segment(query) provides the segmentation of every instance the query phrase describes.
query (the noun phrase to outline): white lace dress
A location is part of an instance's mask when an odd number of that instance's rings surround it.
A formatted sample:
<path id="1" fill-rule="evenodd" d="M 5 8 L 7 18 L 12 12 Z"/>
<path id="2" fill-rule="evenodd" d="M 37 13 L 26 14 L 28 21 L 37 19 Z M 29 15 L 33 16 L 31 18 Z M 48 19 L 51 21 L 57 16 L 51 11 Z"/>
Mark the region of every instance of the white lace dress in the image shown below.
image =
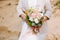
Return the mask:
<path id="1" fill-rule="evenodd" d="M 52 14 L 51 11 L 51 7 L 50 0 L 38 0 L 38 3 L 37 0 L 19 0 L 18 7 L 17 5 L 18 16 L 23 13 L 23 10 L 20 9 L 23 8 L 24 10 L 28 9 L 33 6 L 35 9 L 37 4 L 38 5 L 40 5 L 36 7 L 41 8 L 42 8 L 42 11 L 44 11 L 44 6 L 46 6 L 46 10 L 47 8 L 45 15 L 46 16 L 50 18 L 51 14 Z M 25 21 L 23 21 L 22 28 L 20 36 L 18 40 L 45 40 L 45 38 L 47 34 L 48 26 L 47 27 L 47 22 L 44 22 L 44 23 L 40 29 L 40 32 L 37 34 L 32 34 L 32 32 L 31 27 L 30 29 Z"/>

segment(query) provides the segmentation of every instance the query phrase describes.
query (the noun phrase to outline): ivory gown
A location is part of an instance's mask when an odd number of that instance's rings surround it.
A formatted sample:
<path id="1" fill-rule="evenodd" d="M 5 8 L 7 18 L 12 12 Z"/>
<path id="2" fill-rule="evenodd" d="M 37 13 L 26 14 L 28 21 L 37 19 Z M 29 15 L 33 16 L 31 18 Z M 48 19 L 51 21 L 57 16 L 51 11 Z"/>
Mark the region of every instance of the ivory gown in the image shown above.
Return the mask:
<path id="1" fill-rule="evenodd" d="M 44 6 L 46 6 L 46 10 L 45 17 L 46 15 L 49 19 L 52 13 L 51 11 L 51 7 L 50 0 L 19 0 L 19 2 L 17 8 L 18 16 L 23 13 L 23 10 L 20 8 L 23 8 L 25 10 L 30 9 L 28 8 L 33 7 L 35 9 L 36 8 L 40 9 L 41 7 L 43 13 L 44 11 L 45 13 Z M 47 21 L 45 22 L 44 23 L 41 28 L 39 33 L 35 35 L 34 33 L 33 35 L 31 30 L 28 26 L 25 21 L 23 21 L 22 28 L 20 36 L 18 40 L 45 40 L 45 38 L 47 34 L 48 26 L 47 25 Z M 36 5 L 37 5 L 37 6 L 36 7 Z"/>

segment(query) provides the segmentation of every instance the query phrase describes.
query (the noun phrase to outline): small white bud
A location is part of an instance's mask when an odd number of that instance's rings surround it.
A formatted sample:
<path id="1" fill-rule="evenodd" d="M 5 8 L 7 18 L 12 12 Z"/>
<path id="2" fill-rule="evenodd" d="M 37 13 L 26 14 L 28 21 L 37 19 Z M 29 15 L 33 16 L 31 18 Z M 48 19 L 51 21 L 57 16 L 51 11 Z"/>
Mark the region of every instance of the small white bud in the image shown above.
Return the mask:
<path id="1" fill-rule="evenodd" d="M 36 17 L 34 20 L 35 23 L 39 23 L 39 21 Z"/>

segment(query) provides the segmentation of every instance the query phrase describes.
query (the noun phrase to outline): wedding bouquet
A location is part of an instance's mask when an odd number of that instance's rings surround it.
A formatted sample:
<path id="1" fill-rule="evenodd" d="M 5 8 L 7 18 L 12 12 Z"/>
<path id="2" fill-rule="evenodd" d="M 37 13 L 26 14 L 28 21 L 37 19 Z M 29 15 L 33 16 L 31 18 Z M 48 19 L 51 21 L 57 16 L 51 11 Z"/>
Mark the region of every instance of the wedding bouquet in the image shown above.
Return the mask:
<path id="1" fill-rule="evenodd" d="M 42 19 L 43 13 L 41 12 L 39 12 L 35 9 L 31 8 L 23 12 L 26 14 L 26 19 L 28 26 L 32 28 L 32 30 L 34 33 L 38 33 L 40 28 L 41 28 L 41 27 L 43 23 L 42 21 L 43 17 Z"/>

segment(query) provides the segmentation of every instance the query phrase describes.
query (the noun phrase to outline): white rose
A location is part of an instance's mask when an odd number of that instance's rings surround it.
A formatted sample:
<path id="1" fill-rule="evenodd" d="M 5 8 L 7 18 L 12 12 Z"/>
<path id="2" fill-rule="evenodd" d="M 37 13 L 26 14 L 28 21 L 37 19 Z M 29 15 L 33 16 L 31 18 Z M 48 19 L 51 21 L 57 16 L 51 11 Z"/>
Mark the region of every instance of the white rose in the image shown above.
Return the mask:
<path id="1" fill-rule="evenodd" d="M 28 19 L 31 21 L 33 21 L 33 18 L 31 17 Z"/>
<path id="2" fill-rule="evenodd" d="M 42 15 L 43 17 L 43 13 L 39 13 Z"/>
<path id="3" fill-rule="evenodd" d="M 39 21 L 36 17 L 34 20 L 35 23 L 39 23 Z"/>
<path id="4" fill-rule="evenodd" d="M 32 23 L 32 26 L 36 25 L 34 24 L 36 23 Z"/>

